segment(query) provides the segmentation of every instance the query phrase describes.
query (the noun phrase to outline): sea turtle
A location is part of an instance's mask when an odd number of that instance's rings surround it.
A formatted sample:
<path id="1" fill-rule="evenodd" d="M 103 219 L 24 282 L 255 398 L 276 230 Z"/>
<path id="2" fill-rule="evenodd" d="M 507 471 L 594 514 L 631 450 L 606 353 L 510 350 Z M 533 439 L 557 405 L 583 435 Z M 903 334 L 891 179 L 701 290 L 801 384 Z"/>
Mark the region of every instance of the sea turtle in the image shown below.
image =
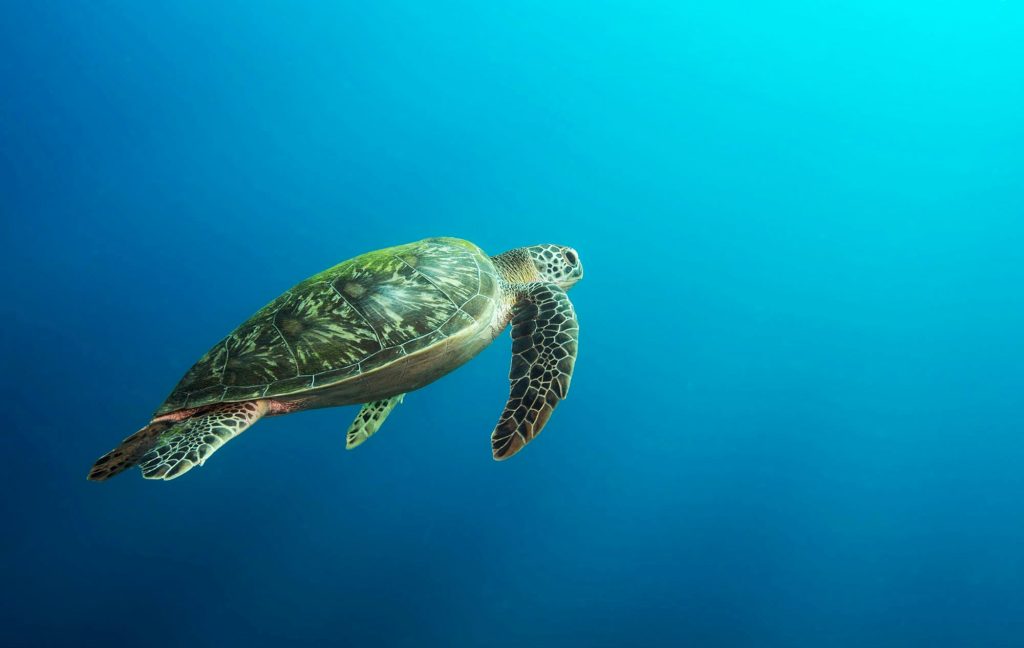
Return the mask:
<path id="1" fill-rule="evenodd" d="M 577 353 L 578 324 L 566 291 L 584 275 L 578 255 L 571 247 L 548 244 L 519 248 L 491 257 L 471 242 L 453 238 L 432 238 L 360 255 L 303 281 L 264 307 L 217 344 L 187 372 L 147 425 L 97 461 L 87 477 L 103 481 L 138 463 L 145 478 L 170 480 L 205 462 L 217 449 L 263 417 L 333 406 L 364 404 L 348 431 L 346 447 L 353 449 L 375 433 L 404 394 L 429 384 L 472 359 L 511 323 L 513 342 L 509 399 L 492 434 L 492 454 L 498 461 L 512 456 L 539 433 L 568 391 Z"/>

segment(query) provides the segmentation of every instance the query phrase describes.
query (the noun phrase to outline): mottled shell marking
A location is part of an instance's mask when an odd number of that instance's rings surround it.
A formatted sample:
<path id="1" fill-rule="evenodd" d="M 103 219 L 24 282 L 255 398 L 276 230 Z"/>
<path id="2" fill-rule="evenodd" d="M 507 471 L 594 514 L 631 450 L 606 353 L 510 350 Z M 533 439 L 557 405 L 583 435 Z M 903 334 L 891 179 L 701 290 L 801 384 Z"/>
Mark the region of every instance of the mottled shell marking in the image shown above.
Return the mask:
<path id="1" fill-rule="evenodd" d="M 156 414 L 223 402 L 292 395 L 333 385 L 388 364 L 395 359 L 442 342 L 466 328 L 490 323 L 499 300 L 498 277 L 493 263 L 479 248 L 463 240 L 445 238 L 425 240 L 361 255 L 305 280 L 267 305 L 210 350 L 186 374 Z"/>

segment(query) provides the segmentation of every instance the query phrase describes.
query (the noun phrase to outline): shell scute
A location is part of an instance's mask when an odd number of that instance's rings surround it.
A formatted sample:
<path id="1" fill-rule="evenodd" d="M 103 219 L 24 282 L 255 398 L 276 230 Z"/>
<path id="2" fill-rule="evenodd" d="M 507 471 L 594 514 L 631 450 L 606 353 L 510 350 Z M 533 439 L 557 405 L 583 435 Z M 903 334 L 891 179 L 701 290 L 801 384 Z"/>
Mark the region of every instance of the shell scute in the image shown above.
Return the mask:
<path id="1" fill-rule="evenodd" d="M 266 317 L 238 330 L 228 338 L 226 360 L 223 370 L 222 381 L 223 386 L 256 385 L 266 385 L 288 375 L 297 375 L 297 368 L 288 344 L 276 328 L 272 318 Z"/>
<path id="2" fill-rule="evenodd" d="M 248 400 L 262 397 L 266 389 L 266 385 L 256 385 L 252 386 L 231 386 L 226 388 L 223 395 L 223 401 L 231 401 Z"/>
<path id="3" fill-rule="evenodd" d="M 382 349 L 372 327 L 358 315 L 351 304 L 328 282 L 320 282 L 311 285 L 276 312 L 275 319 L 278 328 L 291 345 L 299 373 L 312 375 L 342 368 L 359 362 L 368 355 Z"/>
<path id="4" fill-rule="evenodd" d="M 465 312 L 460 310 L 454 314 L 451 318 L 440 327 L 436 333 L 439 340 L 451 336 L 462 330 L 475 324 L 475 319 Z"/>

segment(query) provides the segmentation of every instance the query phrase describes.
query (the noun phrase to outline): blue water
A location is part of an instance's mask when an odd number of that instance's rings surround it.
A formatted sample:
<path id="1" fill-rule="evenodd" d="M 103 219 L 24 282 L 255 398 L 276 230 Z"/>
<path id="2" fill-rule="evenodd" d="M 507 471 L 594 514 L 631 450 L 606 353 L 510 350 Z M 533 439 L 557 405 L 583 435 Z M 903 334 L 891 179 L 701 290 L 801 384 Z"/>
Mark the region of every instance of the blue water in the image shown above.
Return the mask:
<path id="1" fill-rule="evenodd" d="M 1017 2 L 724 2 L 425 3 L 31 2 L 5 4 L 0 22 L 0 208 L 3 242 L 3 519 L 3 645 L 590 646 L 1022 646 L 1024 633 L 1024 10 Z M 353 453 L 343 449 L 353 407 L 265 420 L 185 477 L 169 483 L 143 481 L 135 470 L 102 485 L 84 480 L 92 461 L 142 425 L 197 356 L 260 306 L 308 275 L 364 251 L 440 234 L 468 238 L 492 253 L 545 241 L 579 249 L 587 276 L 570 293 L 580 317 L 581 345 L 572 391 L 541 436 L 508 463 L 492 462 L 488 437 L 507 395 L 508 337 L 454 374 L 406 398 L 377 436 Z"/>

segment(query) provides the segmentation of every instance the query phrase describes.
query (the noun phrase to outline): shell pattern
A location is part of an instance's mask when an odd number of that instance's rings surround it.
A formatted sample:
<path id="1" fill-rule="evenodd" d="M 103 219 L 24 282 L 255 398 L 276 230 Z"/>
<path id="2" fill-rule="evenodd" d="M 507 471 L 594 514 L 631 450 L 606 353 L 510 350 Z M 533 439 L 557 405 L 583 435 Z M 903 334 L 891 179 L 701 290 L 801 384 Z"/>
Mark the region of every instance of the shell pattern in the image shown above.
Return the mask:
<path id="1" fill-rule="evenodd" d="M 364 254 L 307 279 L 271 302 L 211 349 L 188 371 L 155 415 L 217 403 L 291 395 L 336 384 L 385 365 L 395 359 L 434 345 L 466 328 L 489 323 L 501 297 L 497 272 L 489 258 L 475 245 L 454 238 L 434 238 Z"/>

